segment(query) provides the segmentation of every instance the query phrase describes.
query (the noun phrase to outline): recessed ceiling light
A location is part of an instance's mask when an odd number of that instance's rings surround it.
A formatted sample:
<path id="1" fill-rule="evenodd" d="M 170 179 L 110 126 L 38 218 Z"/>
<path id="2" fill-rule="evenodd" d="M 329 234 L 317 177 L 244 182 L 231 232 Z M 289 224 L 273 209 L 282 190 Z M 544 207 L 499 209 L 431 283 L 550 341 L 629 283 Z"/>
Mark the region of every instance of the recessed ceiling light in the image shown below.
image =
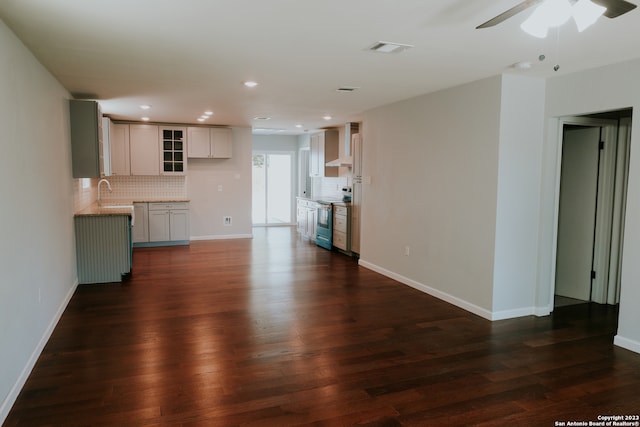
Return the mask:
<path id="1" fill-rule="evenodd" d="M 527 70 L 532 68 L 532 66 L 531 62 L 525 61 L 522 61 L 512 64 L 512 68 L 519 70 Z"/>
<path id="2" fill-rule="evenodd" d="M 144 110 L 147 110 L 151 108 L 151 105 L 143 104 L 145 105 L 140 105 L 140 108 Z"/>
<path id="3" fill-rule="evenodd" d="M 265 116 L 258 116 L 253 118 L 255 120 L 259 120 L 264 121 L 269 120 L 272 118 Z"/>
<path id="4" fill-rule="evenodd" d="M 255 133 L 278 133 L 285 132 L 285 129 L 273 128 L 254 128 L 253 131 Z"/>
<path id="5" fill-rule="evenodd" d="M 300 124 L 296 124 L 295 127 L 297 128 L 301 128 L 304 126 Z"/>
<path id="6" fill-rule="evenodd" d="M 403 51 L 414 47 L 413 45 L 397 43 L 380 41 L 369 47 L 370 51 L 381 53 L 398 53 Z"/>
<path id="7" fill-rule="evenodd" d="M 144 121 L 148 121 L 151 119 L 148 117 L 142 117 L 141 120 Z"/>
<path id="8" fill-rule="evenodd" d="M 205 115 L 200 116 L 200 118 L 204 120 L 205 120 L 209 118 L 209 116 Z"/>
<path id="9" fill-rule="evenodd" d="M 205 118 L 201 117 L 197 119 L 197 121 L 202 122 L 206 121 L 205 120 Z"/>
<path id="10" fill-rule="evenodd" d="M 328 121 L 329 120 L 333 119 L 332 118 L 330 115 L 327 115 L 323 116 L 323 119 Z"/>
<path id="11" fill-rule="evenodd" d="M 211 111 L 205 111 L 205 113 L 203 113 L 207 116 L 209 116 L 213 115 L 213 112 Z"/>
<path id="12" fill-rule="evenodd" d="M 253 81 L 245 81 L 244 84 L 247 87 L 252 88 L 257 86 L 258 84 L 257 82 Z"/>

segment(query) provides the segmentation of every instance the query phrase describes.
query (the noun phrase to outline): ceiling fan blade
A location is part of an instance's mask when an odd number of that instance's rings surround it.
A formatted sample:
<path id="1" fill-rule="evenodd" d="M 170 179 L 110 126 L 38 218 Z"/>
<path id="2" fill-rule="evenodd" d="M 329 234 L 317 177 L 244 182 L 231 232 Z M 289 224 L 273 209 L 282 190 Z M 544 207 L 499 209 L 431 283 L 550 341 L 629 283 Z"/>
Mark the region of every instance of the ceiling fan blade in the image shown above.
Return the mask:
<path id="1" fill-rule="evenodd" d="M 494 26 L 529 8 L 533 6 L 542 2 L 544 0 L 526 0 L 504 12 L 476 27 L 476 29 L 486 28 Z M 613 0 L 607 0 L 611 2 Z M 603 1 L 608 1 L 606 0 L 600 0 Z M 623 0 L 617 0 L 620 1 L 625 1 Z"/>
<path id="2" fill-rule="evenodd" d="M 636 8 L 637 6 L 631 3 L 624 0 L 591 0 L 596 4 L 606 7 L 608 9 L 604 12 L 604 16 L 611 18 L 615 18 L 628 12 Z"/>

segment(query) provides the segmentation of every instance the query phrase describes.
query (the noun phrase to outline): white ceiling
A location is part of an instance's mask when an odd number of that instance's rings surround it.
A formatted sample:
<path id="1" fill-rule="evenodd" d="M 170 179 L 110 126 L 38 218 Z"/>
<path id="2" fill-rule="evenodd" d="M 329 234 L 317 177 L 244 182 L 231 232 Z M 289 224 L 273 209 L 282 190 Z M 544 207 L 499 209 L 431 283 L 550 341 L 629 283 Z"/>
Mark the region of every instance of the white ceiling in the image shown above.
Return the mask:
<path id="1" fill-rule="evenodd" d="M 146 114 L 155 122 L 192 123 L 207 109 L 215 112 L 206 124 L 278 129 L 290 134 L 358 120 L 364 110 L 509 71 L 545 77 L 640 57 L 640 8 L 615 19 L 601 18 L 594 26 L 579 34 L 572 21 L 543 41 L 524 34 L 518 27 L 530 10 L 490 29 L 475 30 L 476 26 L 520 2 L 516 0 L 111 0 L 0 0 L 0 17 L 74 96 L 99 99 L 104 113 L 116 119 L 138 120 Z M 367 51 L 378 40 L 402 43 L 416 46 L 399 54 L 383 54 Z M 530 61 L 533 67 L 523 72 L 510 66 L 518 61 Z M 348 94 L 335 91 L 342 85 L 360 88 Z M 256 80 L 260 85 L 250 90 L 242 85 L 245 80 Z M 151 103 L 152 109 L 145 113 L 138 106 Z M 537 58 L 543 53 L 547 59 L 541 63 Z M 327 114 L 333 117 L 329 122 L 321 118 Z M 254 117 L 271 117 L 264 122 Z"/>

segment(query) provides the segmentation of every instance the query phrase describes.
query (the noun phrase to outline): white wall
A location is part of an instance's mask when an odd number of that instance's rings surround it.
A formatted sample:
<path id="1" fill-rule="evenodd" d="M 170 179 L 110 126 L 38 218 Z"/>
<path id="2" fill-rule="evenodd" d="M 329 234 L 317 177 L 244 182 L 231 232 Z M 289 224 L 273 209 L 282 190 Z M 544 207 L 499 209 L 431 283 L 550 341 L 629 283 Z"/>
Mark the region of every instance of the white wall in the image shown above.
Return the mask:
<path id="1" fill-rule="evenodd" d="M 497 206 L 492 319 L 509 318 L 536 313 L 536 294 L 537 282 L 540 197 L 540 187 L 544 133 L 544 109 L 545 81 L 516 75 L 504 75 L 502 79 L 502 88 L 498 182 L 498 202 Z"/>
<path id="2" fill-rule="evenodd" d="M 2 276 L 0 283 L 0 424 L 2 423 L 68 301 L 77 283 L 73 221 L 73 185 L 69 135 L 68 92 L 44 69 L 6 26 L 0 21 L 0 144 L 0 196 L 2 203 L 0 214 L 0 269 Z"/>
<path id="3" fill-rule="evenodd" d="M 542 194 L 543 205 L 541 223 L 542 248 L 540 262 L 541 273 L 538 289 L 540 295 L 549 294 L 549 283 L 553 283 L 553 251 L 557 204 L 556 203 L 559 137 L 560 133 L 557 117 L 613 110 L 630 107 L 634 108 L 632 128 L 630 166 L 623 254 L 621 294 L 618 333 L 615 339 L 616 344 L 640 353 L 640 310 L 636 309 L 640 297 L 640 210 L 640 138 L 638 114 L 640 106 L 640 59 L 551 79 L 547 83 L 546 97 L 547 137 L 545 151 L 549 166 L 544 172 L 547 177 L 543 183 Z"/>
<path id="4" fill-rule="evenodd" d="M 252 236 L 251 203 L 251 176 L 252 136 L 250 128 L 233 128 L 233 155 L 231 159 L 189 159 L 187 174 L 187 190 L 190 201 L 191 239 L 198 240 L 228 238 L 247 238 Z M 222 218 L 226 216 L 232 216 L 232 226 L 225 226 Z"/>
<path id="5" fill-rule="evenodd" d="M 253 151 L 267 151 L 290 152 L 295 152 L 297 157 L 298 145 L 298 136 L 294 135 L 253 135 Z"/>
<path id="6" fill-rule="evenodd" d="M 499 133 L 502 78 L 498 76 L 371 110 L 364 114 L 363 153 L 363 198 L 361 264 L 486 317 L 491 317 L 493 298 L 493 279 L 496 210 L 497 206 Z M 410 252 L 409 256 L 404 255 L 407 245 Z"/>

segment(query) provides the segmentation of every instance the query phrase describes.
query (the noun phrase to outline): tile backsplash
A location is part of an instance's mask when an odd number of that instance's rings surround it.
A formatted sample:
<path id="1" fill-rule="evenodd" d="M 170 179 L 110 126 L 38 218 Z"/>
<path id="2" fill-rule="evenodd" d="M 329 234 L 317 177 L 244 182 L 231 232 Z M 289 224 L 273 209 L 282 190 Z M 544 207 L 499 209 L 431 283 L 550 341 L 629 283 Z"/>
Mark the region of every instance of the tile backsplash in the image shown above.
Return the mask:
<path id="1" fill-rule="evenodd" d="M 321 178 L 312 178 L 312 192 L 313 198 L 342 198 L 342 187 L 349 185 L 350 177 L 344 176 L 345 177 Z"/>
<path id="2" fill-rule="evenodd" d="M 111 176 L 106 178 L 110 183 L 113 192 L 108 192 L 106 186 L 102 186 L 102 200 L 134 200 L 138 199 L 142 200 L 163 199 L 187 199 L 186 176 Z M 89 206 L 97 200 L 97 185 L 100 179 L 88 178 L 74 180 L 74 208 L 76 212 L 83 210 Z"/>
<path id="3" fill-rule="evenodd" d="M 143 199 L 187 199 L 186 176 L 112 176 L 107 178 L 110 183 L 112 188 L 112 192 L 103 191 L 103 200 L 128 199 L 126 200 Z"/>
<path id="4" fill-rule="evenodd" d="M 74 179 L 74 208 L 75 212 L 79 212 L 89 206 L 97 200 L 97 187 L 98 179 L 88 178 L 83 178 L 79 179 Z"/>

